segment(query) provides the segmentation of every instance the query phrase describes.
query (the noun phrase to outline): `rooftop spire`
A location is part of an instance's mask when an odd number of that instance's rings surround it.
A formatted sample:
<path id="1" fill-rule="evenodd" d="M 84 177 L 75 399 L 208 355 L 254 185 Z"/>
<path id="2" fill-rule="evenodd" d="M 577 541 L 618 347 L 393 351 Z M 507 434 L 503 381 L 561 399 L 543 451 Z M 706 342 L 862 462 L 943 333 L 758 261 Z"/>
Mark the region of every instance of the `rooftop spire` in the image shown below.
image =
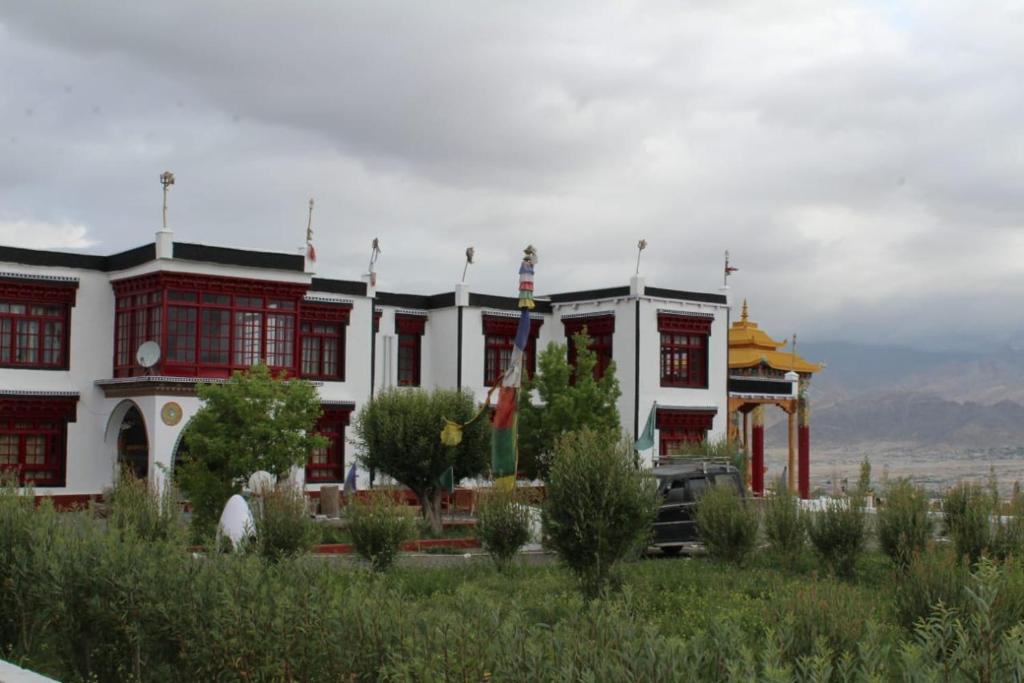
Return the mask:
<path id="1" fill-rule="evenodd" d="M 748 306 L 747 301 L 745 298 L 743 301 L 741 315 L 741 322 L 744 323 L 748 322 Z"/>

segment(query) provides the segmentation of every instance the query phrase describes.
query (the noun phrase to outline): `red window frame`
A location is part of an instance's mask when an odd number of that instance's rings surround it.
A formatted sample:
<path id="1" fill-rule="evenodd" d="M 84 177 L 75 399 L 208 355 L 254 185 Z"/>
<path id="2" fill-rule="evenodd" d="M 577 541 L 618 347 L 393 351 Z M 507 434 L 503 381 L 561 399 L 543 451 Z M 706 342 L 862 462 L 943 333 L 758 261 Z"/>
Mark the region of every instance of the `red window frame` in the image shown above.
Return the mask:
<path id="1" fill-rule="evenodd" d="M 510 362 L 519 321 L 519 317 L 488 315 L 483 315 L 482 320 L 483 333 L 485 336 L 483 381 L 485 386 L 493 386 L 507 369 Z M 524 351 L 524 363 L 527 374 L 532 377 L 536 370 L 536 343 L 543 320 L 532 319 L 527 345 Z"/>
<path id="2" fill-rule="evenodd" d="M 0 367 L 46 370 L 68 370 L 70 354 L 70 309 L 74 306 L 78 283 L 54 283 L 29 280 L 0 280 Z"/>
<path id="3" fill-rule="evenodd" d="M 716 410 L 674 409 L 658 407 L 656 417 L 656 425 L 659 431 L 659 453 L 661 457 L 668 457 L 679 454 L 681 449 L 685 449 L 685 445 L 699 443 L 706 439 L 708 431 L 712 428 Z"/>
<path id="4" fill-rule="evenodd" d="M 346 328 L 349 324 L 351 305 L 317 304 L 304 303 L 301 310 L 299 335 L 300 343 L 299 353 L 300 373 L 302 377 L 328 381 L 345 381 Z"/>
<path id="5" fill-rule="evenodd" d="M 660 386 L 666 387 L 708 388 L 708 343 L 713 319 L 699 316 L 660 313 L 658 319 L 660 336 Z"/>
<path id="6" fill-rule="evenodd" d="M 421 383 L 422 349 L 422 337 L 424 333 L 427 318 L 423 316 L 404 314 L 395 314 L 395 331 L 398 339 L 397 360 L 397 386 L 419 387 Z"/>
<path id="7" fill-rule="evenodd" d="M 307 285 L 214 276 L 161 272 L 114 283 L 116 299 L 114 373 L 118 377 L 143 375 L 146 370 L 135 365 L 135 351 L 142 342 L 151 339 L 161 344 L 162 358 L 154 370 L 169 375 L 212 377 L 227 377 L 235 370 L 244 370 L 261 361 L 278 373 L 296 374 L 298 364 L 297 323 Z"/>
<path id="8" fill-rule="evenodd" d="M 77 398 L 47 398 L 14 396 L 0 397 L 0 470 L 16 471 L 20 485 L 45 486 L 61 486 L 65 485 L 66 463 L 67 423 L 75 421 Z"/>
<path id="9" fill-rule="evenodd" d="M 562 319 L 567 339 L 567 351 L 568 361 L 573 370 L 570 382 L 575 385 L 575 371 L 577 360 L 577 350 L 575 346 L 574 335 L 586 330 L 591 339 L 591 343 L 588 348 L 596 354 L 596 362 L 593 373 L 595 380 L 601 379 L 604 375 L 613 358 L 614 315 L 602 315 L 585 317 Z"/>
<path id="10" fill-rule="evenodd" d="M 330 440 L 326 447 L 314 451 L 307 462 L 305 471 L 307 483 L 335 483 L 344 481 L 345 476 L 344 439 L 345 427 L 349 424 L 354 405 L 328 405 L 323 407 L 323 413 L 316 426 L 316 432 Z"/>

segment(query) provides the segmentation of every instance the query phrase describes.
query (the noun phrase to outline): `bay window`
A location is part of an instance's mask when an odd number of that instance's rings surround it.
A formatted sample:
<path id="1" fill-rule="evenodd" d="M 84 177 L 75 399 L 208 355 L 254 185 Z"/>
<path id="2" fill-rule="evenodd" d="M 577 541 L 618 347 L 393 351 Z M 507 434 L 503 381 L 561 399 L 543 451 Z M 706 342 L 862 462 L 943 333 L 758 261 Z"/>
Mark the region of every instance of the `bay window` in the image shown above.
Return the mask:
<path id="1" fill-rule="evenodd" d="M 352 305 L 344 304 L 314 304 L 304 303 L 301 310 L 300 327 L 301 362 L 300 372 L 303 377 L 331 381 L 343 381 L 345 377 L 345 336 Z"/>
<path id="2" fill-rule="evenodd" d="M 0 285 L 0 367 L 59 370 L 69 367 L 70 308 L 74 305 L 76 283 L 59 283 L 13 280 L 1 280 Z"/>
<path id="3" fill-rule="evenodd" d="M 48 398 L 35 396 L 0 396 L 0 470 L 16 473 L 20 485 L 45 486 L 63 486 L 65 481 L 66 459 L 67 424 L 75 420 L 77 397 Z"/>
<path id="4" fill-rule="evenodd" d="M 710 333 L 712 318 L 692 315 L 660 313 L 658 317 L 660 337 L 660 384 L 664 387 L 681 387 L 704 388 L 708 387 L 708 340 Z"/>

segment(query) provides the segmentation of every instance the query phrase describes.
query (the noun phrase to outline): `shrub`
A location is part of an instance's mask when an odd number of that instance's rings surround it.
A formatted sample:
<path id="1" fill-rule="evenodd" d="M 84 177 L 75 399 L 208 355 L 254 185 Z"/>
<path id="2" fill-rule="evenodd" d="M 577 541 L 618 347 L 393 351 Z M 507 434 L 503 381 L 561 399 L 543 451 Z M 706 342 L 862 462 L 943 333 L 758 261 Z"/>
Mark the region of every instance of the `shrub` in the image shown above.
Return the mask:
<path id="1" fill-rule="evenodd" d="M 184 541 L 184 531 L 178 510 L 177 492 L 172 483 L 167 482 L 161 495 L 148 480 L 136 478 L 130 471 L 126 471 L 106 494 L 109 510 L 109 522 L 112 527 L 125 533 L 137 535 L 143 541 Z"/>
<path id="2" fill-rule="evenodd" d="M 476 533 L 482 544 L 494 561 L 500 572 L 508 568 L 519 549 L 530 540 L 531 524 L 531 509 L 515 489 L 511 490 L 496 488 L 479 495 L 477 507 L 477 520 Z"/>
<path id="3" fill-rule="evenodd" d="M 256 536 L 252 549 L 263 557 L 273 561 L 307 552 L 320 537 L 319 527 L 314 523 L 307 512 L 305 494 L 296 487 L 288 483 L 283 483 L 258 498 L 257 504 L 253 506 Z"/>
<path id="4" fill-rule="evenodd" d="M 1005 561 L 1011 558 L 1024 559 L 1024 497 L 1019 490 L 1015 489 L 1005 516 L 999 514 L 997 509 L 994 529 L 991 542 L 991 552 L 994 558 Z"/>
<path id="5" fill-rule="evenodd" d="M 616 443 L 601 433 L 585 429 L 562 436 L 556 445 L 548 483 L 548 495 L 543 514 L 544 529 L 551 546 L 579 580 L 584 595 L 591 599 L 606 592 L 615 577 L 616 566 L 625 558 L 647 544 L 659 503 L 656 480 L 650 475 L 635 468 L 633 446 L 624 440 Z"/>
<path id="6" fill-rule="evenodd" d="M 924 551 L 931 536 L 933 526 L 928 514 L 928 500 L 926 494 L 920 487 L 914 486 L 909 479 L 902 478 L 890 483 L 887 489 L 884 506 L 880 507 L 877 513 L 878 537 L 880 547 L 893 561 L 900 568 L 906 568 L 914 555 Z"/>
<path id="7" fill-rule="evenodd" d="M 397 500 L 390 489 L 378 489 L 369 492 L 365 499 L 356 497 L 346 508 L 346 515 L 349 531 L 358 554 L 370 563 L 375 571 L 386 571 L 393 563 L 402 543 L 413 534 L 415 527 L 413 515 L 409 507 Z"/>
<path id="8" fill-rule="evenodd" d="M 804 547 L 806 539 L 806 525 L 804 516 L 800 511 L 797 497 L 780 478 L 775 488 L 775 494 L 764 499 L 764 517 L 765 534 L 772 551 L 785 561 L 790 562 L 795 560 L 800 554 Z"/>
<path id="9" fill-rule="evenodd" d="M 966 598 L 965 589 L 970 573 L 968 564 L 954 549 L 944 545 L 929 544 L 925 549 L 912 555 L 905 569 L 897 579 L 893 602 L 897 622 L 910 629 L 917 622 L 930 616 L 935 606 L 940 604 L 959 613 L 965 603 Z"/>
<path id="10" fill-rule="evenodd" d="M 728 484 L 713 486 L 705 493 L 698 506 L 696 518 L 699 534 L 709 553 L 713 557 L 741 564 L 748 558 L 755 548 L 759 524 L 757 510 L 741 498 L 733 486 Z"/>
<path id="11" fill-rule="evenodd" d="M 852 498 L 828 500 L 822 510 L 809 515 L 808 534 L 811 542 L 817 554 L 835 575 L 845 577 L 853 577 L 856 561 L 863 550 L 866 534 L 865 514 Z"/>
<path id="12" fill-rule="evenodd" d="M 990 549 L 992 543 L 991 515 L 995 512 L 995 502 L 990 492 L 975 483 L 959 483 L 948 491 L 943 503 L 943 509 L 946 534 L 953 542 L 959 556 L 967 556 L 973 564 Z"/>

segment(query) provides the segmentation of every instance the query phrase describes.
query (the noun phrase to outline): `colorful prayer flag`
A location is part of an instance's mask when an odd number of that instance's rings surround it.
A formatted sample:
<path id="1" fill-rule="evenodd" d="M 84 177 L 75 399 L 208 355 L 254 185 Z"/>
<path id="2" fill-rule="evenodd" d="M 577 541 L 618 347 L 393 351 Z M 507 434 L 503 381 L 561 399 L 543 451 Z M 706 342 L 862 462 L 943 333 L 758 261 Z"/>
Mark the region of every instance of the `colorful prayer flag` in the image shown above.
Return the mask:
<path id="1" fill-rule="evenodd" d="M 509 365 L 499 380 L 499 394 L 492 424 L 492 473 L 495 478 L 515 475 L 517 463 L 517 411 L 518 395 L 522 379 L 525 351 L 528 342 L 530 330 L 530 318 L 528 309 L 523 308 L 521 312 L 513 349 Z"/>

